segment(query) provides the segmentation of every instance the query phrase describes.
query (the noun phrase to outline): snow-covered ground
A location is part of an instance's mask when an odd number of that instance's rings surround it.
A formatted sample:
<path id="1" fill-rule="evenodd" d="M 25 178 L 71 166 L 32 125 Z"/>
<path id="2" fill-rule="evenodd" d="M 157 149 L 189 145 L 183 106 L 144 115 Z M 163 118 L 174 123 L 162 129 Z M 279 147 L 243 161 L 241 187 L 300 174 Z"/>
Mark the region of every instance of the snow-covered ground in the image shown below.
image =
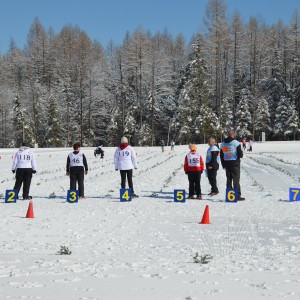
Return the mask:
<path id="1" fill-rule="evenodd" d="M 35 149 L 39 172 L 33 178 L 31 193 L 33 197 L 35 219 L 24 219 L 29 201 L 19 201 L 15 204 L 0 203 L 0 299 L 144 299 L 154 300 L 239 299 L 300 299 L 300 202 L 292 203 L 288 201 L 288 187 L 300 187 L 300 142 L 268 142 L 263 144 L 254 143 L 253 153 L 246 153 L 242 163 L 241 187 L 246 202 L 225 204 L 225 172 L 221 169 L 218 174 L 218 183 L 221 193 L 213 198 L 204 195 L 205 201 L 191 200 L 184 203 L 173 203 L 173 189 L 188 188 L 188 182 L 182 166 L 188 146 L 177 146 L 174 153 L 167 150 L 162 154 L 160 148 L 136 148 L 140 167 L 134 174 L 135 190 L 141 197 L 129 203 L 119 203 L 119 173 L 114 170 L 113 161 L 114 148 L 106 148 L 104 161 L 93 158 L 93 149 L 84 149 L 91 170 L 85 180 L 87 199 L 75 204 L 66 203 L 65 199 L 69 183 L 65 173 L 66 156 L 71 149 Z M 4 150 L 0 152 L 1 192 L 13 187 L 14 179 L 11 170 L 13 150 Z M 195 251 L 201 255 L 210 254 L 213 258 L 210 263 L 202 265 L 192 262 Z M 211 225 L 199 225 L 206 204 L 210 207 Z M 60 256 L 55 253 L 64 245 L 72 251 L 71 255 Z M 201 182 L 203 193 L 207 194 L 210 190 L 207 178 L 203 176 Z M 200 151 L 205 157 L 206 145 L 199 145 Z M 48 198 L 54 192 L 57 198 Z"/>

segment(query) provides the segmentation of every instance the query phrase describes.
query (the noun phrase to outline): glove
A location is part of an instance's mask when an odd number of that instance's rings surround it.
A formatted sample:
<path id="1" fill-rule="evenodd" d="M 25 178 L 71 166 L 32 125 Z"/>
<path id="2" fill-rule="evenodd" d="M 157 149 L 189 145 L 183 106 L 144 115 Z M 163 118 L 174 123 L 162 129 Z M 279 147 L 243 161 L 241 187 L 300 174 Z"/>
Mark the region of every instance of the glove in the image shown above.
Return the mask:
<path id="1" fill-rule="evenodd" d="M 66 172 L 66 175 L 69 176 L 71 174 L 68 172 Z"/>
<path id="2" fill-rule="evenodd" d="M 15 170 L 12 170 L 12 173 L 15 174 Z"/>
<path id="3" fill-rule="evenodd" d="M 200 174 L 204 173 L 202 172 L 204 171 L 200 171 Z"/>
<path id="4" fill-rule="evenodd" d="M 35 174 L 38 172 L 35 170 L 33 170 L 32 173 Z"/>
<path id="5" fill-rule="evenodd" d="M 188 172 L 185 172 L 186 175 L 188 175 Z"/>
<path id="6" fill-rule="evenodd" d="M 88 171 L 85 171 L 85 175 L 89 174 L 88 173 Z"/>
<path id="7" fill-rule="evenodd" d="M 118 171 L 118 169 L 115 169 L 115 171 Z"/>

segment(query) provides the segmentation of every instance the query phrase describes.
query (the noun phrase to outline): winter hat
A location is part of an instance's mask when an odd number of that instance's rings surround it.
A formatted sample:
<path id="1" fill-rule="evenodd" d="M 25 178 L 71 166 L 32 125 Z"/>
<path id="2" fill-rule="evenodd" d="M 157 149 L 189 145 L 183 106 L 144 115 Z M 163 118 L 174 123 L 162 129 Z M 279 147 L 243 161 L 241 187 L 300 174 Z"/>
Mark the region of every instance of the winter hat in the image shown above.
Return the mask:
<path id="1" fill-rule="evenodd" d="M 190 148 L 191 151 L 196 151 L 197 149 L 196 145 L 192 145 Z"/>
<path id="2" fill-rule="evenodd" d="M 121 138 L 121 144 L 128 144 L 128 141 L 127 136 L 126 138 L 125 136 Z"/>

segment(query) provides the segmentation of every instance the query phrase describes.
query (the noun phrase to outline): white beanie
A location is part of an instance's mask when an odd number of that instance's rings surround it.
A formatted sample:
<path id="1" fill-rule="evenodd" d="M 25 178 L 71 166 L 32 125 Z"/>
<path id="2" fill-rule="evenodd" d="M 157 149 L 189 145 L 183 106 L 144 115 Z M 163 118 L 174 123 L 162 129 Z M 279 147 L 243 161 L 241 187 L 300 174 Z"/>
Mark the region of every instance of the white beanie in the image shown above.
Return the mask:
<path id="1" fill-rule="evenodd" d="M 121 144 L 128 144 L 128 141 L 127 136 L 126 138 L 125 136 L 121 138 Z"/>

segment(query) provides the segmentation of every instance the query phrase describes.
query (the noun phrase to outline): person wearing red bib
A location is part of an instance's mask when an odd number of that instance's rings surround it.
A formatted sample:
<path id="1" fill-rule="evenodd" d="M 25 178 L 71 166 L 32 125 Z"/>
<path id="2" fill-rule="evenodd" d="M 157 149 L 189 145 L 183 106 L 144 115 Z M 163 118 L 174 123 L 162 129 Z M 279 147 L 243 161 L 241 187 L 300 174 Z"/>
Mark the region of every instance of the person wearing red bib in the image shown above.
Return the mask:
<path id="1" fill-rule="evenodd" d="M 187 175 L 188 175 L 189 185 L 189 194 L 188 199 L 194 199 L 194 195 L 196 195 L 198 199 L 202 200 L 201 189 L 200 181 L 201 179 L 201 174 L 203 173 L 204 167 L 204 162 L 202 157 L 198 151 L 197 153 L 197 148 L 194 144 L 190 148 L 190 153 L 186 155 L 184 163 L 184 170 Z"/>

